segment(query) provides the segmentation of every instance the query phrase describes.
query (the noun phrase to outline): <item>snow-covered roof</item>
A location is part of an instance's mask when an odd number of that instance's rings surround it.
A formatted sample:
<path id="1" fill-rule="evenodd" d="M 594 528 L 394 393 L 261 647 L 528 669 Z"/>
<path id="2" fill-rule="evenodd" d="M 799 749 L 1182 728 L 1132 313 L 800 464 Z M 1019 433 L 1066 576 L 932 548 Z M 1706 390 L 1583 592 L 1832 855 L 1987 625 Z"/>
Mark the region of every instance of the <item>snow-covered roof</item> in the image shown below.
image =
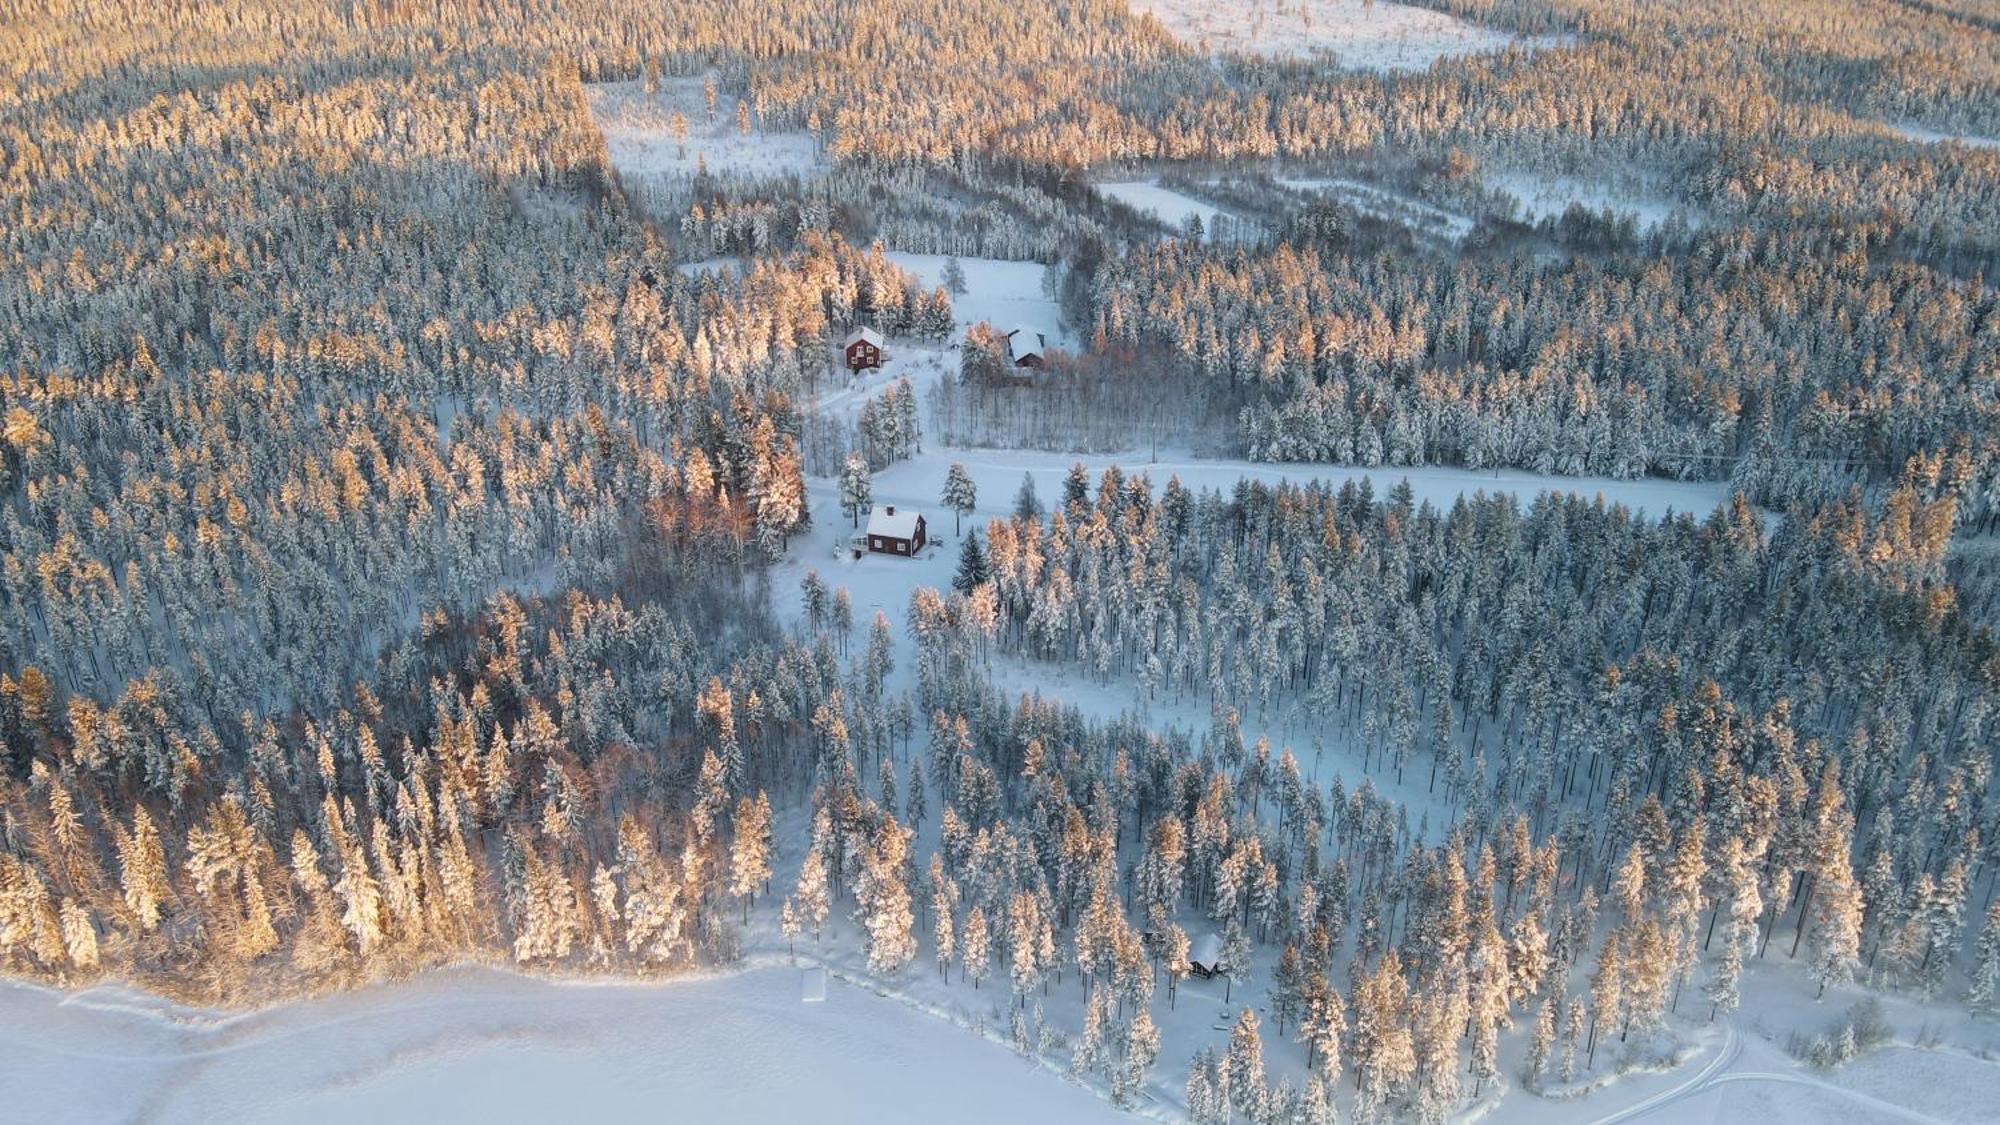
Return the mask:
<path id="1" fill-rule="evenodd" d="M 1205 968 L 1213 966 L 1219 958 L 1222 944 L 1220 937 L 1212 932 L 1200 937 L 1193 943 L 1189 957 L 1190 962 L 1201 965 Z"/>
<path id="2" fill-rule="evenodd" d="M 920 513 L 909 509 L 889 506 L 872 508 L 867 527 L 867 534 L 873 536 L 877 535 L 902 539 L 914 539 Z"/>
<path id="3" fill-rule="evenodd" d="M 851 347 L 858 342 L 865 342 L 879 349 L 884 343 L 883 337 L 871 328 L 863 326 L 856 329 L 849 334 L 844 341 L 843 348 Z"/>
<path id="4" fill-rule="evenodd" d="M 1044 338 L 1040 330 L 1030 326 L 1023 325 L 1017 327 L 1007 334 L 1013 354 L 1017 357 L 1033 354 L 1040 354 L 1044 346 Z"/>

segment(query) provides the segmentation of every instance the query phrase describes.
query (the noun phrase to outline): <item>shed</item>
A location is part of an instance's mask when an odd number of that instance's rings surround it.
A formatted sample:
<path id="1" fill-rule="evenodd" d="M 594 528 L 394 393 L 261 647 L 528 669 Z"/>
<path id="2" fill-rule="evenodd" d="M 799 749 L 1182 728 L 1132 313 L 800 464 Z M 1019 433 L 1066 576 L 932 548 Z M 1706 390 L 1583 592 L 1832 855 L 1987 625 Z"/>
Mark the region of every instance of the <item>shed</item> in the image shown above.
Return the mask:
<path id="1" fill-rule="evenodd" d="M 865 533 L 866 547 L 871 552 L 913 557 L 922 550 L 927 541 L 927 526 L 924 518 L 920 513 L 890 505 L 872 509 Z"/>
<path id="2" fill-rule="evenodd" d="M 1045 361 L 1046 338 L 1040 330 L 1027 326 L 1019 326 L 1007 334 L 1007 341 L 1009 357 L 1016 367 L 1040 367 Z"/>
<path id="3" fill-rule="evenodd" d="M 864 326 L 857 328 L 846 337 L 843 348 L 846 365 L 851 372 L 881 367 L 884 343 L 883 337 L 871 328 Z"/>
<path id="4" fill-rule="evenodd" d="M 1211 932 L 1200 937 L 1192 946 L 1189 956 L 1188 969 L 1191 974 L 1209 980 L 1221 971 L 1220 962 L 1222 943 L 1220 936 Z"/>

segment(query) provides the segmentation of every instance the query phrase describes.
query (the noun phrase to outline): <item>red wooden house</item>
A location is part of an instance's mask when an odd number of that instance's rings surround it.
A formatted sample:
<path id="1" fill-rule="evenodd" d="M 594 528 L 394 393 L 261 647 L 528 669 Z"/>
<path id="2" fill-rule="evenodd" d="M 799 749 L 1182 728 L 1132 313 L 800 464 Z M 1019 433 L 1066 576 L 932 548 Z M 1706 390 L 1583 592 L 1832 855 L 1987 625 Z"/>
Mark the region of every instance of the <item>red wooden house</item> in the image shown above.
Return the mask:
<path id="1" fill-rule="evenodd" d="M 846 364 L 850 371 L 855 372 L 882 366 L 884 339 L 869 327 L 859 327 L 848 335 L 843 345 Z"/>

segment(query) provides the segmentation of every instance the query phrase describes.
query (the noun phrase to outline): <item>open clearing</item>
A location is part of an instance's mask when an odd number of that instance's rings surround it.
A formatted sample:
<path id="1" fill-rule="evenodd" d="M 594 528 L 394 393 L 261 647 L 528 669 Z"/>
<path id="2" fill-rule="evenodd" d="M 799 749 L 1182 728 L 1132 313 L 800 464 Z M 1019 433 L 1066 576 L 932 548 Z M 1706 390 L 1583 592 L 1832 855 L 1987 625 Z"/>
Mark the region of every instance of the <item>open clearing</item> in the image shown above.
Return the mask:
<path id="1" fill-rule="evenodd" d="M 69 995 L 25 985 L 0 984 L 0 1087 L 9 1091 L 3 1117 L 13 1121 L 312 1122 L 445 1120 L 520 1121 L 879 1121 L 890 1104 L 901 1119 L 975 1122 L 1112 1120 L 1120 1116 L 1097 1096 L 980 1037 L 946 1030 L 920 1011 L 835 979 L 822 1003 L 802 1003 L 798 969 L 764 968 L 724 977 L 659 984 L 561 985 L 490 970 L 455 970 L 245 1015 L 185 1009 L 114 986 Z"/>
<path id="2" fill-rule="evenodd" d="M 1051 345 L 1069 346 L 1070 342 L 1061 330 L 1059 306 L 1043 292 L 1043 280 L 1047 267 L 1037 262 L 971 257 L 958 258 L 965 279 L 966 293 L 953 295 L 954 311 L 960 330 L 982 320 L 1004 331 L 1025 325 L 1043 331 Z M 942 285 L 948 256 L 890 251 L 884 257 L 914 276 L 926 290 Z"/>
<path id="3" fill-rule="evenodd" d="M 1617 215 L 1633 214 L 1640 229 L 1656 227 L 1665 222 L 1678 208 L 1674 201 L 1650 192 L 1644 183 L 1619 184 L 1583 177 L 1525 172 L 1497 171 L 1484 176 L 1487 184 L 1514 197 L 1519 203 L 1518 217 L 1531 224 L 1546 218 L 1559 218 L 1575 203 L 1593 211 L 1609 211 Z"/>
<path id="4" fill-rule="evenodd" d="M 1205 230 L 1212 232 L 1218 217 L 1228 214 L 1213 206 L 1158 184 L 1157 180 L 1099 183 L 1097 188 L 1102 194 L 1143 214 L 1150 214 L 1166 225 L 1176 228 L 1184 228 L 1190 218 L 1199 218 Z"/>
<path id="5" fill-rule="evenodd" d="M 765 179 L 812 175 L 825 166 L 813 137 L 804 132 L 766 133 L 753 117 L 749 134 L 740 133 L 737 120 L 739 97 L 719 90 L 714 120 L 709 121 L 703 77 L 664 79 L 657 94 L 647 95 L 640 81 L 586 86 L 591 112 L 605 138 L 611 163 L 625 177 L 691 178 L 701 166 L 713 173 Z M 683 117 L 687 133 L 684 145 L 674 136 L 674 114 Z"/>
<path id="6" fill-rule="evenodd" d="M 1471 218 L 1383 188 L 1353 180 L 1338 178 L 1280 178 L 1275 180 L 1276 184 L 1291 190 L 1328 196 L 1376 218 L 1403 224 L 1418 232 L 1431 234 L 1449 241 L 1461 240 L 1476 225 Z"/>
<path id="7" fill-rule="evenodd" d="M 1995 149 L 2000 147 L 2000 138 L 1969 134 L 1939 132 L 1908 123 L 1890 124 L 1891 129 L 1910 140 L 1925 144 L 1955 143 L 1974 148 Z"/>
<path id="8" fill-rule="evenodd" d="M 1332 53 L 1343 67 L 1380 71 L 1425 70 L 1439 59 L 1500 50 L 1514 44 L 1543 45 L 1548 41 L 1528 39 L 1471 23 L 1447 14 L 1391 2 L 1366 3 L 1362 0 L 1297 0 L 1285 3 L 1260 3 L 1255 0 L 1131 0 L 1133 11 L 1152 14 L 1179 40 L 1218 53 L 1245 53 L 1287 58 L 1306 58 Z"/>

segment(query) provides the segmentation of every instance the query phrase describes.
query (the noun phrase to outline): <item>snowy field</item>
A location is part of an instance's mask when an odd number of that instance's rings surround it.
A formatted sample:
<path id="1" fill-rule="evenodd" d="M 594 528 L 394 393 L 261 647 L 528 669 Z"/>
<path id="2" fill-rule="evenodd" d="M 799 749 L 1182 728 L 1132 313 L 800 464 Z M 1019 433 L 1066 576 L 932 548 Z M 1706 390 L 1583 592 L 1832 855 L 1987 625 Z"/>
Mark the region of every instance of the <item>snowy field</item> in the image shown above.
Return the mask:
<path id="1" fill-rule="evenodd" d="M 242 1016 L 182 1008 L 127 990 L 105 986 L 69 996 L 28 985 L 0 984 L 0 1119 L 19 1122 L 676 1121 L 1093 1121 L 1121 1117 L 1095 1094 L 973 1034 L 947 1032 L 921 1011 L 834 979 L 822 1003 L 801 1003 L 799 970 L 773 966 L 724 977 L 659 984 L 562 985 L 489 970 L 457 970 Z"/>
<path id="2" fill-rule="evenodd" d="M 1591 210 L 1634 215 L 1641 230 L 1660 226 L 1678 209 L 1674 202 L 1651 192 L 1641 183 L 1624 184 L 1570 176 L 1521 172 L 1490 172 L 1484 177 L 1487 184 L 1514 197 L 1519 203 L 1518 217 L 1531 224 L 1545 218 L 1560 218 L 1572 204 L 1580 204 Z"/>
<path id="3" fill-rule="evenodd" d="M 983 320 L 1005 331 L 1025 325 L 1045 333 L 1051 346 L 1073 347 L 1073 341 L 1062 332 L 1060 308 L 1043 290 L 1043 278 L 1048 268 L 1038 262 L 969 257 L 958 258 L 966 283 L 966 293 L 953 296 L 954 311 L 961 330 Z M 911 274 L 926 290 L 943 285 L 947 256 L 890 251 L 884 257 Z"/>
<path id="4" fill-rule="evenodd" d="M 1890 124 L 1891 129 L 1912 141 L 1929 144 L 1952 142 L 1975 148 L 2000 149 L 2000 139 L 1973 134 L 1943 133 L 1907 123 Z"/>
<path id="5" fill-rule="evenodd" d="M 1217 53 L 1230 52 L 1297 58 L 1333 53 L 1344 67 L 1381 71 L 1425 70 L 1439 59 L 1500 50 L 1514 43 L 1540 43 L 1430 10 L 1381 0 L 1370 5 L 1362 0 L 1295 0 L 1268 3 L 1252 0 L 1130 0 L 1133 11 L 1152 14 L 1179 40 Z"/>
<path id="6" fill-rule="evenodd" d="M 1386 189 L 1352 180 L 1337 178 L 1281 178 L 1274 180 L 1278 185 L 1296 191 L 1328 195 L 1367 214 L 1451 241 L 1463 239 L 1476 225 L 1471 218 Z"/>
<path id="7" fill-rule="evenodd" d="M 1214 206 L 1159 185 L 1157 180 L 1099 183 L 1096 188 L 1104 195 L 1125 205 L 1142 214 L 1150 214 L 1172 228 L 1184 227 L 1189 218 L 1199 218 L 1206 230 L 1213 230 L 1217 217 L 1227 214 Z"/>
<path id="8" fill-rule="evenodd" d="M 640 81 L 586 85 L 591 111 L 605 138 L 612 165 L 625 177 L 690 177 L 702 166 L 715 173 L 765 179 L 812 175 L 824 166 L 814 138 L 804 132 L 766 133 L 753 116 L 749 135 L 740 133 L 736 114 L 740 98 L 719 90 L 714 122 L 708 120 L 703 77 L 664 79 L 657 95 L 647 95 Z M 685 120 L 687 135 L 684 145 L 675 138 L 673 129 L 676 112 Z"/>

